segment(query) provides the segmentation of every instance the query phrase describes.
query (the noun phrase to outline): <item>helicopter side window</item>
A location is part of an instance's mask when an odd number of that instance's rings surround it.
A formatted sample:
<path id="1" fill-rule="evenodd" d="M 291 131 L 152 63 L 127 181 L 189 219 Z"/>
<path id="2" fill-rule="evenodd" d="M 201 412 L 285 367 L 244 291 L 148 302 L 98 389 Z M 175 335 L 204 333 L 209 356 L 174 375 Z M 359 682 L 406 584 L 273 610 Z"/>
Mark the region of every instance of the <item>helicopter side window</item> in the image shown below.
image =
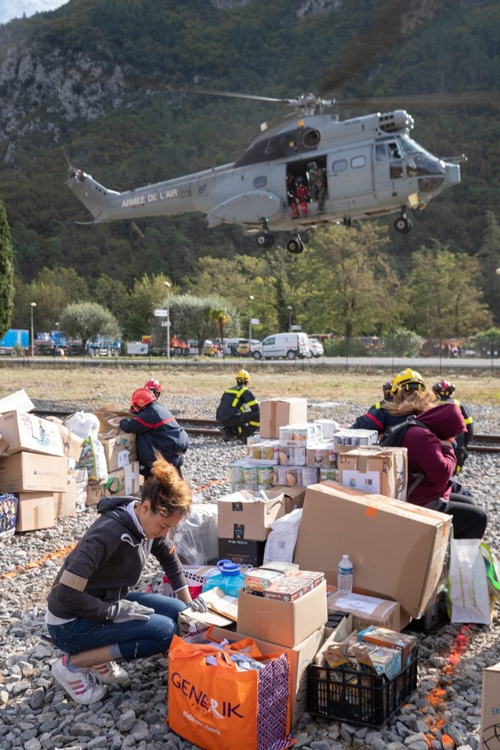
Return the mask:
<path id="1" fill-rule="evenodd" d="M 267 183 L 267 177 L 265 176 L 259 176 L 254 179 L 253 184 L 254 188 L 262 188 L 266 187 Z"/>
<path id="2" fill-rule="evenodd" d="M 363 167 L 366 165 L 366 160 L 365 156 L 357 156 L 352 158 L 350 163 L 351 167 L 351 168 L 355 169 Z"/>
<path id="3" fill-rule="evenodd" d="M 377 164 L 378 163 L 387 162 L 388 158 L 387 155 L 387 151 L 385 143 L 381 143 L 383 144 L 376 144 L 376 152 L 375 156 Z"/>
<path id="4" fill-rule="evenodd" d="M 348 165 L 346 159 L 341 159 L 343 160 L 338 160 L 332 163 L 332 172 L 337 173 L 337 172 L 341 172 L 346 170 Z"/>
<path id="5" fill-rule="evenodd" d="M 398 143 L 394 142 L 391 142 L 387 145 L 389 145 L 389 150 L 391 159 L 401 159 L 402 157 L 401 151 Z"/>

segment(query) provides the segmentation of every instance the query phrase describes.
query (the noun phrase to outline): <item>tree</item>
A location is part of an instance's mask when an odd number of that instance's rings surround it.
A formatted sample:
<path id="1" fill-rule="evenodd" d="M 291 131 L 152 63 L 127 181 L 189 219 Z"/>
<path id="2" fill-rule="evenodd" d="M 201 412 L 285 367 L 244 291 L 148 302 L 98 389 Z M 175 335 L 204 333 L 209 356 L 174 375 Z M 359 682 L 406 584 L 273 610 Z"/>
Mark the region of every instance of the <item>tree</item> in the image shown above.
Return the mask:
<path id="1" fill-rule="evenodd" d="M 488 305 L 491 312 L 496 323 L 500 325 L 500 280 L 495 271 L 500 267 L 500 227 L 497 222 L 495 214 L 491 211 L 487 211 L 485 215 L 486 219 L 486 226 L 482 233 L 482 243 L 478 255 L 482 279 L 481 284 L 484 294 L 484 300 Z"/>
<path id="2" fill-rule="evenodd" d="M 149 276 L 146 274 L 136 281 L 130 294 L 130 314 L 124 324 L 124 334 L 127 339 L 139 339 L 145 334 L 149 333 L 151 328 L 154 309 L 162 307 L 166 300 L 168 287 L 165 286 L 165 282 L 170 283 L 168 279 L 165 275 L 161 274 L 157 276 Z"/>
<path id="3" fill-rule="evenodd" d="M 468 256 L 464 253 L 453 253 L 435 241 L 431 250 L 423 248 L 412 255 L 412 271 L 409 282 L 411 310 L 408 320 L 410 328 L 426 337 L 467 336 L 472 335 L 490 322 L 491 316 L 486 306 L 481 300 L 482 294 L 478 287 L 478 280 L 480 271 L 477 259 Z"/>
<path id="4" fill-rule="evenodd" d="M 130 315 L 131 301 L 130 294 L 123 282 L 115 279 L 103 273 L 97 281 L 93 296 L 95 301 L 108 309 L 117 319 L 122 326 Z"/>
<path id="5" fill-rule="evenodd" d="M 69 304 L 61 316 L 60 325 L 62 330 L 68 335 L 82 340 L 82 346 L 85 351 L 87 342 L 93 340 L 97 335 L 107 336 L 115 338 L 120 336 L 120 330 L 118 322 L 114 316 L 105 308 L 97 303 L 89 302 Z"/>
<path id="6" fill-rule="evenodd" d="M 406 357 L 414 357 L 418 356 L 424 343 L 424 339 L 414 332 L 402 327 L 394 330 L 386 339 L 386 354 L 394 353 L 395 356 Z"/>
<path id="7" fill-rule="evenodd" d="M 71 302 L 78 302 L 88 300 L 89 292 L 87 282 L 73 269 L 64 268 L 53 270 L 45 267 L 29 285 L 27 290 L 30 300 L 36 303 L 36 318 L 38 331 L 54 331 L 55 323 L 59 321 L 63 311 Z"/>
<path id="8" fill-rule="evenodd" d="M 215 296 L 207 297 L 199 297 L 189 294 L 174 297 L 170 303 L 171 319 L 174 333 L 181 338 L 186 340 L 191 339 L 197 340 L 200 354 L 206 339 L 214 335 L 216 331 L 216 325 L 210 316 L 210 311 L 215 308 L 220 308 L 226 304 L 233 332 L 238 333 L 239 325 L 239 320 L 237 312 L 231 309 L 228 303 L 224 300 Z"/>
<path id="9" fill-rule="evenodd" d="M 220 307 L 218 308 L 212 308 L 209 312 L 209 316 L 210 320 L 216 324 L 219 329 L 221 350 L 225 359 L 224 340 L 224 326 L 232 320 L 225 307 Z"/>
<path id="10" fill-rule="evenodd" d="M 2 338 L 10 326 L 13 311 L 14 287 L 13 252 L 10 237 L 10 232 L 5 209 L 2 202 L 0 200 L 0 336 Z"/>
<path id="11" fill-rule="evenodd" d="M 500 349 L 500 328 L 496 327 L 493 327 L 488 330 L 477 333 L 474 339 L 474 349 L 482 356 L 493 356 L 498 357 Z"/>

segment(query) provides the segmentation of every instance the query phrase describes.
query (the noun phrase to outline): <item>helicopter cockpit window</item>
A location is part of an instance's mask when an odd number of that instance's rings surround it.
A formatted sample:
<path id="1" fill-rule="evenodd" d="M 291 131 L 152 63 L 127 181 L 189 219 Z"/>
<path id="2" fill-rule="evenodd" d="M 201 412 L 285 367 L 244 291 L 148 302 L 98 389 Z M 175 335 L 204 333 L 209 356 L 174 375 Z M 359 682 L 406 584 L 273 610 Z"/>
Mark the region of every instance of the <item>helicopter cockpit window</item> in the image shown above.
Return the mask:
<path id="1" fill-rule="evenodd" d="M 360 155 L 362 156 L 357 156 L 352 158 L 350 162 L 351 168 L 356 169 L 356 168 L 360 168 L 366 165 L 366 160 L 365 156 Z"/>
<path id="2" fill-rule="evenodd" d="M 400 139 L 400 144 L 405 154 L 411 154 L 422 153 L 431 156 L 431 154 L 424 148 L 407 136 L 405 136 Z"/>
<path id="3" fill-rule="evenodd" d="M 339 172 L 345 171 L 347 168 L 347 161 L 345 159 L 339 160 L 338 160 L 332 163 L 332 172 L 336 173 Z"/>
<path id="4" fill-rule="evenodd" d="M 391 142 L 387 145 L 389 146 L 389 151 L 391 159 L 402 159 L 402 155 L 400 147 L 398 143 L 396 142 Z"/>
<path id="5" fill-rule="evenodd" d="M 253 184 L 254 188 L 262 188 L 266 187 L 267 183 L 267 177 L 265 176 L 259 176 L 254 179 Z"/>

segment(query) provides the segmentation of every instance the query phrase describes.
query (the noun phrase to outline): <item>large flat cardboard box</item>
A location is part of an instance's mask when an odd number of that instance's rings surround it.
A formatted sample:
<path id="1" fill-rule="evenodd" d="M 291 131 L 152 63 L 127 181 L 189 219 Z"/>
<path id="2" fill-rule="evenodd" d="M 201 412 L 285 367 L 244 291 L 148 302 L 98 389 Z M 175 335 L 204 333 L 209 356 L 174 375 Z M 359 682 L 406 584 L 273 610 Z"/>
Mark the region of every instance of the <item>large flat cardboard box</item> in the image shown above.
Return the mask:
<path id="1" fill-rule="evenodd" d="M 132 463 L 137 460 L 136 443 L 136 435 L 132 433 L 125 433 L 121 431 L 117 434 L 110 432 L 100 434 L 99 439 L 103 445 L 107 463 L 108 471 L 112 472 Z"/>
<path id="2" fill-rule="evenodd" d="M 71 481 L 67 485 L 66 492 L 54 494 L 55 512 L 55 518 L 57 519 L 61 517 L 76 516 L 76 508 L 77 486 L 76 477 L 73 477 Z"/>
<path id="3" fill-rule="evenodd" d="M 328 618 L 326 588 L 326 583 L 324 580 L 319 586 L 293 602 L 269 599 L 240 591 L 238 599 L 238 632 L 249 636 L 292 648 L 308 637 L 319 628 L 325 625 Z"/>
<path id="4" fill-rule="evenodd" d="M 344 612 L 353 616 L 353 630 L 360 631 L 372 625 L 389 629 L 398 632 L 400 631 L 400 603 L 355 593 L 346 594 L 337 590 L 328 594 L 328 612 Z"/>
<path id="5" fill-rule="evenodd" d="M 18 493 L 19 500 L 16 525 L 16 532 L 21 532 L 49 528 L 54 525 L 55 517 L 55 497 L 54 493 L 22 493 Z"/>
<path id="6" fill-rule="evenodd" d="M 451 516 L 378 495 L 364 494 L 332 482 L 308 487 L 293 560 L 303 569 L 323 571 L 329 584 L 336 586 L 338 564 L 344 554 L 348 554 L 354 566 L 354 588 L 359 593 L 400 602 L 402 608 L 415 619 L 422 616 L 433 600 L 442 570 L 451 528 Z"/>
<path id="7" fill-rule="evenodd" d="M 10 411 L 15 410 L 26 412 L 30 412 L 34 410 L 35 406 L 23 388 L 6 396 L 0 399 L 0 414 Z"/>
<path id="8" fill-rule="evenodd" d="M 481 725 L 481 750 L 500 750 L 500 662 L 495 665 L 484 669 L 482 675 Z"/>
<path id="9" fill-rule="evenodd" d="M 285 514 L 284 494 L 280 494 L 265 502 L 253 500 L 253 493 L 243 490 L 218 499 L 218 537 L 223 538 L 245 539 L 259 541 L 265 541 L 270 532 L 270 524 Z"/>
<path id="10" fill-rule="evenodd" d="M 266 541 L 226 538 L 219 538 L 218 543 L 219 559 L 228 559 L 241 566 L 251 568 L 260 566 L 263 564 Z"/>
<path id="11" fill-rule="evenodd" d="M 58 425 L 61 437 L 64 456 L 69 459 L 74 459 L 77 463 L 80 458 L 83 445 L 84 439 L 75 434 L 61 423 Z"/>
<path id="12" fill-rule="evenodd" d="M 67 459 L 63 457 L 58 457 L 26 452 L 21 452 L 9 457 L 0 457 L 0 492 L 12 492 L 16 493 L 23 492 L 66 492 L 67 478 Z"/>
<path id="13" fill-rule="evenodd" d="M 342 485 L 370 493 L 397 499 L 404 502 L 406 498 L 408 483 L 408 470 L 407 449 L 402 447 L 386 447 L 373 446 L 365 448 L 355 448 L 348 452 L 340 453 L 338 457 L 339 481 Z"/>
<path id="14" fill-rule="evenodd" d="M 306 488 L 297 486 L 293 487 L 283 486 L 276 486 L 269 490 L 266 490 L 266 494 L 270 499 L 278 496 L 283 493 L 284 497 L 284 503 L 285 515 L 297 509 L 301 509 L 303 506 L 305 498 Z"/>
<path id="15" fill-rule="evenodd" d="M 6 454 L 11 455 L 23 451 L 28 451 L 56 456 L 64 456 L 60 431 L 58 425 L 28 413 L 14 410 L 0 415 L 0 432 L 9 445 Z"/>
<path id="16" fill-rule="evenodd" d="M 303 398 L 275 398 L 266 400 L 260 402 L 260 427 L 259 431 L 262 438 L 279 438 L 279 427 L 285 426 L 290 424 L 307 422 L 307 399 Z"/>
<path id="17" fill-rule="evenodd" d="M 253 639 L 263 655 L 287 652 L 290 666 L 290 689 L 292 697 L 291 726 L 295 724 L 306 709 L 307 699 L 307 667 L 314 659 L 325 638 L 325 628 L 321 626 L 309 636 L 292 648 L 280 646 L 262 639 Z M 218 641 L 226 639 L 233 643 L 248 637 L 239 632 L 235 633 L 215 627 L 211 631 L 211 635 Z"/>

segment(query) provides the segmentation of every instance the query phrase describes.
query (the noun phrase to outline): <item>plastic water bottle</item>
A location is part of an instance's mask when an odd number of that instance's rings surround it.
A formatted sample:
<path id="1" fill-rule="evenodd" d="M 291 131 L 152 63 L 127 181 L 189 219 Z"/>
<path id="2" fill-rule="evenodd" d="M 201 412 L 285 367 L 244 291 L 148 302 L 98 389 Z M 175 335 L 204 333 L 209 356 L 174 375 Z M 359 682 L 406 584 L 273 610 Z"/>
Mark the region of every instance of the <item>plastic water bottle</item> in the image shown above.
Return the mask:
<path id="1" fill-rule="evenodd" d="M 353 585 L 353 565 L 348 556 L 344 554 L 338 566 L 338 590 L 343 593 L 348 594 L 352 593 Z"/>
<path id="2" fill-rule="evenodd" d="M 225 559 L 218 562 L 217 566 L 219 573 L 209 578 L 203 586 L 202 593 L 207 591 L 215 587 L 221 588 L 226 594 L 237 598 L 239 590 L 243 588 L 244 582 L 244 574 L 240 572 L 239 565 Z"/>

